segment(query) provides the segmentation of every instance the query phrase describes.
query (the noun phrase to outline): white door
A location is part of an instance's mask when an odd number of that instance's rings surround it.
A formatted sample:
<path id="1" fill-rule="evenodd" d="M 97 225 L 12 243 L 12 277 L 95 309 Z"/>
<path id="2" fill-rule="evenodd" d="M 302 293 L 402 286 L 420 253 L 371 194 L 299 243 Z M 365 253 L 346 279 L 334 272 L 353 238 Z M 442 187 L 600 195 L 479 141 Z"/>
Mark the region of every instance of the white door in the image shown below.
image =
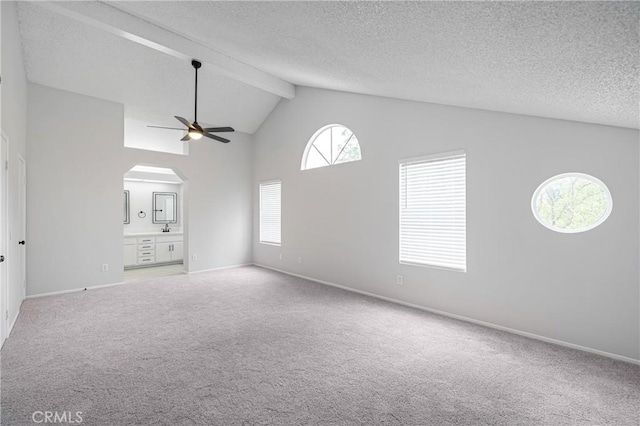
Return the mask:
<path id="1" fill-rule="evenodd" d="M 172 243 L 167 243 L 161 242 L 163 243 L 156 243 L 155 252 L 155 257 L 156 263 L 167 262 L 171 261 L 171 253 L 170 248 Z"/>
<path id="2" fill-rule="evenodd" d="M 8 249 L 8 177 L 7 169 L 8 147 L 8 142 L 4 134 L 1 134 L 0 157 L 0 346 L 3 344 L 7 336 L 8 324 L 8 281 L 7 262 L 6 258 Z"/>
<path id="3" fill-rule="evenodd" d="M 18 255 L 19 269 L 19 281 L 21 290 L 21 300 L 25 298 L 26 294 L 26 210 L 26 162 L 22 157 L 18 156 L 18 178 L 19 182 L 18 195 L 18 217 L 19 225 L 18 223 L 19 237 L 18 241 L 19 247 Z"/>
<path id="4" fill-rule="evenodd" d="M 173 243 L 172 244 L 172 250 L 171 257 L 172 261 L 176 261 L 184 259 L 183 258 L 183 242 L 175 242 Z"/>

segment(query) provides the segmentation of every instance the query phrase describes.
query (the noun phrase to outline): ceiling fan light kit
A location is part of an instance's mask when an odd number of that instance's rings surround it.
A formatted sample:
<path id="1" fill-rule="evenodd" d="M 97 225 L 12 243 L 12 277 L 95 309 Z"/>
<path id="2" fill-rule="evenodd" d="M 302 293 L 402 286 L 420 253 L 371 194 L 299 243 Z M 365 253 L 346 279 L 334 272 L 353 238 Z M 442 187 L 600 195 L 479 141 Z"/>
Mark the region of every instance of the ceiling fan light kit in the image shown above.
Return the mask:
<path id="1" fill-rule="evenodd" d="M 225 143 L 231 142 L 230 140 L 213 134 L 211 133 L 228 132 L 234 132 L 235 130 L 231 127 L 220 127 L 202 128 L 197 121 L 197 106 L 198 84 L 198 70 L 202 65 L 200 61 L 194 59 L 190 62 L 195 70 L 195 91 L 194 114 L 194 119 L 193 124 L 183 117 L 177 116 L 173 116 L 179 121 L 186 126 L 186 129 L 173 128 L 158 126 L 147 126 L 149 127 L 176 130 L 186 130 L 187 134 L 180 140 L 182 141 L 197 140 L 202 138 L 203 136 L 209 138 Z"/>
<path id="2" fill-rule="evenodd" d="M 188 132 L 188 136 L 192 139 L 197 139 L 195 140 L 202 138 L 203 134 L 199 131 L 196 129 L 190 129 Z"/>

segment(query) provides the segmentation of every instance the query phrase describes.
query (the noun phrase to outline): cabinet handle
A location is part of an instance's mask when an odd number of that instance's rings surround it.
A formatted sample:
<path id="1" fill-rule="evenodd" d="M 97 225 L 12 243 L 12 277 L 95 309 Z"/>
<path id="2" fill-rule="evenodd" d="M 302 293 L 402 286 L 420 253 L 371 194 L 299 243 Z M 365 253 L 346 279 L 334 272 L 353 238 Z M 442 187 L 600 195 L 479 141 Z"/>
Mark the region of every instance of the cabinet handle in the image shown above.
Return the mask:
<path id="1" fill-rule="evenodd" d="M 173 244 L 170 244 L 170 251 L 173 251 Z"/>

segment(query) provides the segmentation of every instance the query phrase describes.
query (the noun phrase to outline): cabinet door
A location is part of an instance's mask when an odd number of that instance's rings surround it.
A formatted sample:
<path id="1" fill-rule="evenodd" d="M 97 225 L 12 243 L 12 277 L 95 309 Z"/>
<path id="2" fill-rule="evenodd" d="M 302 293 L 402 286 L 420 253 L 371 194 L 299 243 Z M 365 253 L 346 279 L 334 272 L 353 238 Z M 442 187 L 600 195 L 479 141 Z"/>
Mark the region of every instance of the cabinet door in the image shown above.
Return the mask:
<path id="1" fill-rule="evenodd" d="M 155 246 L 156 248 L 155 253 L 155 257 L 156 263 L 167 262 L 172 261 L 171 256 L 170 247 L 172 243 L 156 243 Z"/>
<path id="2" fill-rule="evenodd" d="M 184 259 L 183 258 L 183 242 L 174 242 L 172 243 L 173 247 L 173 251 L 171 253 L 171 257 L 172 261 L 176 261 Z"/>
<path id="3" fill-rule="evenodd" d="M 137 246 L 135 245 L 125 245 L 124 248 L 124 265 L 125 267 L 129 266 L 133 266 L 136 265 L 137 261 Z"/>

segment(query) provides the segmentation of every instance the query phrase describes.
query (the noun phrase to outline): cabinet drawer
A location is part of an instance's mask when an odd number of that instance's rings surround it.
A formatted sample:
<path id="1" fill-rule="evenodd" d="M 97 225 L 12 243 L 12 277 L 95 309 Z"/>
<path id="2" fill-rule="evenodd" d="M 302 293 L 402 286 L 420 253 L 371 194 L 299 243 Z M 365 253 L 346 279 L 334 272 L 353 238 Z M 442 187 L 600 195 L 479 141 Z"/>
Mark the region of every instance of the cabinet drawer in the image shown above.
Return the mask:
<path id="1" fill-rule="evenodd" d="M 150 264 L 155 263 L 155 257 L 153 256 L 146 256 L 140 257 L 139 255 L 138 260 L 138 262 L 136 263 L 140 264 L 138 265 L 148 263 Z"/>
<path id="2" fill-rule="evenodd" d="M 155 244 L 138 244 L 138 250 L 151 250 L 155 249 Z"/>
<path id="3" fill-rule="evenodd" d="M 156 241 L 157 243 L 168 242 L 178 242 L 183 241 L 183 236 L 181 235 L 171 235 L 167 236 L 162 236 L 156 237 Z"/>
<path id="4" fill-rule="evenodd" d="M 152 250 L 147 249 L 149 250 L 139 250 L 138 253 L 138 257 L 145 257 L 154 256 L 155 254 L 155 250 L 151 249 Z"/>
<path id="5" fill-rule="evenodd" d="M 137 241 L 138 244 L 155 243 L 155 237 L 145 237 L 141 238 L 138 238 Z"/>

